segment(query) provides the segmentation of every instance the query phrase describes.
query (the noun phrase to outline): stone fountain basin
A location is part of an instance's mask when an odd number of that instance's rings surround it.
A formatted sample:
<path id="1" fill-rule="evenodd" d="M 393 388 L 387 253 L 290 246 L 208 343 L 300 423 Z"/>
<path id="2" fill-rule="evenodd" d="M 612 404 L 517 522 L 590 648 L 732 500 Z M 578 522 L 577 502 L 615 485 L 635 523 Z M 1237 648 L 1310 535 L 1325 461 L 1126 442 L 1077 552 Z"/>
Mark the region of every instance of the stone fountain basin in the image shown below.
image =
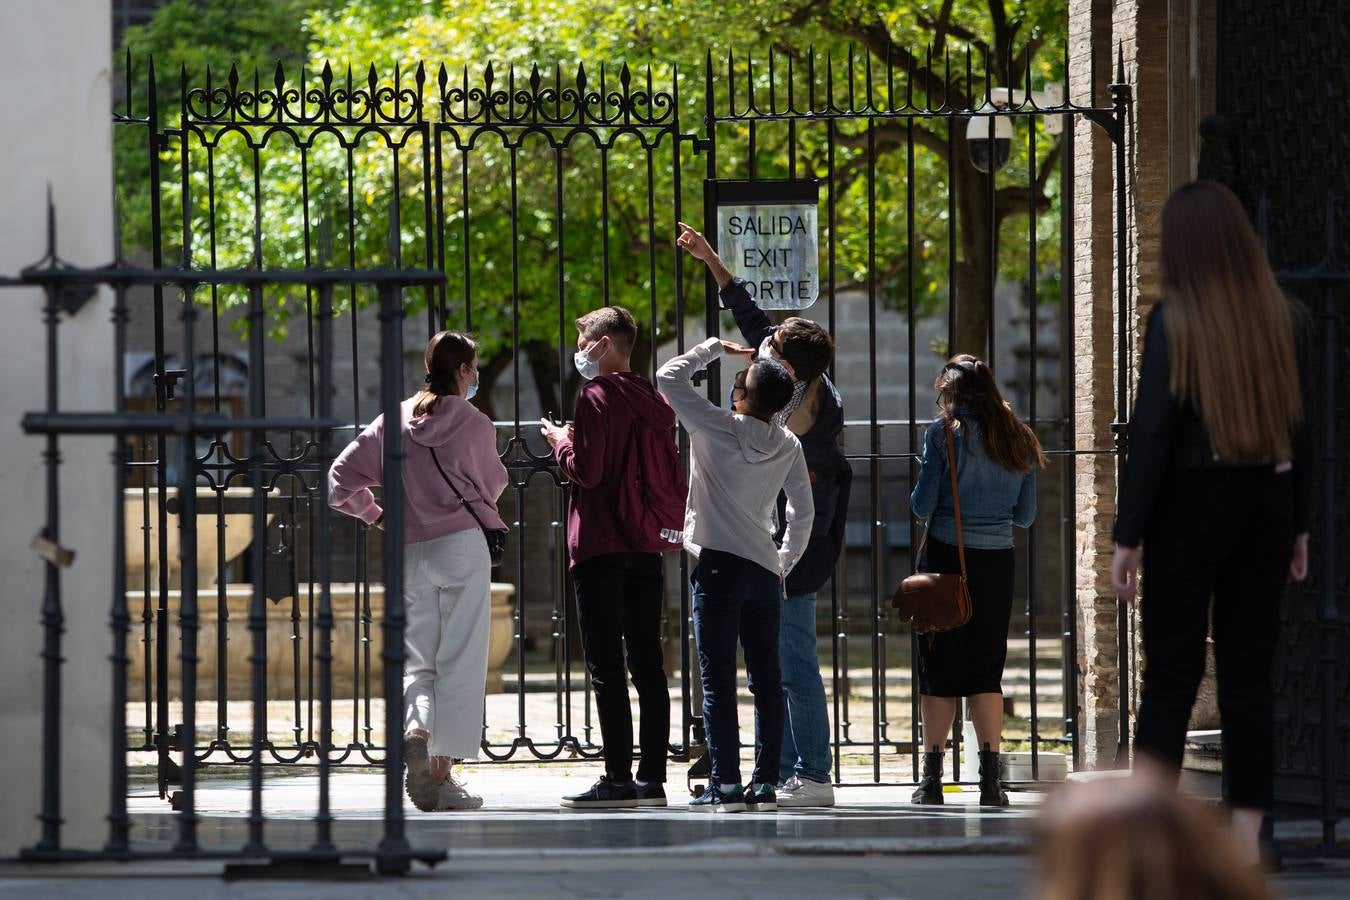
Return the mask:
<path id="1" fill-rule="evenodd" d="M 220 499 L 229 500 L 231 508 L 254 497 L 254 488 L 235 487 L 219 491 L 203 487 L 196 490 L 197 499 L 213 511 L 197 512 L 197 545 L 196 560 L 199 585 L 207 586 L 216 584 L 222 567 L 236 558 L 247 549 L 253 537 L 253 518 L 251 514 L 230 512 L 220 516 L 213 510 Z M 153 488 L 128 488 L 124 490 L 125 538 L 125 565 L 129 588 L 143 587 L 147 583 L 155 585 L 160 565 L 158 490 Z M 172 587 L 181 584 L 180 534 L 179 515 L 173 511 L 178 493 L 176 486 L 163 490 L 171 510 L 167 518 L 166 548 L 167 566 Z M 223 522 L 224 556 L 219 555 L 218 525 Z M 148 531 L 148 555 L 145 540 Z"/>
<path id="2" fill-rule="evenodd" d="M 252 633 L 248 627 L 254 587 L 248 584 L 231 584 L 221 587 L 203 588 L 198 594 L 197 676 L 199 701 L 212 701 L 223 691 L 228 700 L 245 701 L 251 698 Z M 335 583 L 331 584 L 333 697 L 346 698 L 365 696 L 367 657 L 372 696 L 382 696 L 384 591 L 382 584 Z M 265 676 L 269 700 L 307 698 L 311 677 L 318 679 L 317 647 L 310 644 L 320 639 L 316 621 L 321 585 L 301 583 L 295 604 L 290 598 L 280 603 L 264 602 L 267 646 Z M 503 668 L 515 645 L 514 585 L 508 583 L 492 582 L 487 681 L 488 692 L 503 691 Z M 154 657 L 155 630 L 136 625 L 129 645 L 128 700 L 141 701 L 149 694 L 144 656 Z M 176 620 L 182 601 L 181 590 L 171 589 L 166 598 L 172 625 L 167 650 L 170 699 L 181 700 L 181 633 Z M 128 591 L 127 603 L 137 620 L 146 602 L 142 590 Z M 225 641 L 224 659 L 217 655 L 222 635 Z M 309 606 L 312 586 L 314 607 Z M 297 679 L 296 654 L 300 660 Z"/>

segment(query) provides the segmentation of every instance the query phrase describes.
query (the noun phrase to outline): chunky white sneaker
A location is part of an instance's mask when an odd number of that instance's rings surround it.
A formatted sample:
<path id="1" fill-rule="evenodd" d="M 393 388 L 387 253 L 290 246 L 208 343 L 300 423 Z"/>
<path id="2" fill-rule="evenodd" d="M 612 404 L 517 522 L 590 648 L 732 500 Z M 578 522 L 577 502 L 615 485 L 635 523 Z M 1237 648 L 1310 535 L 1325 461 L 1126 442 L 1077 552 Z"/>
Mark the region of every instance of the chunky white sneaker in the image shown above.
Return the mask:
<path id="1" fill-rule="evenodd" d="M 804 779 L 794 774 L 777 789 L 777 803 L 780 808 L 819 807 L 832 807 L 835 803 L 833 785 Z"/>
<path id="2" fill-rule="evenodd" d="M 464 784 L 456 780 L 452 774 L 447 776 L 446 780 L 438 786 L 437 810 L 470 810 L 480 808 L 483 804 L 482 797 L 470 792 Z"/>
<path id="3" fill-rule="evenodd" d="M 425 812 L 435 810 L 438 801 L 437 786 L 430 772 L 427 738 L 417 735 L 407 734 L 404 739 L 404 753 L 407 770 L 405 784 L 406 793 L 417 809 Z"/>

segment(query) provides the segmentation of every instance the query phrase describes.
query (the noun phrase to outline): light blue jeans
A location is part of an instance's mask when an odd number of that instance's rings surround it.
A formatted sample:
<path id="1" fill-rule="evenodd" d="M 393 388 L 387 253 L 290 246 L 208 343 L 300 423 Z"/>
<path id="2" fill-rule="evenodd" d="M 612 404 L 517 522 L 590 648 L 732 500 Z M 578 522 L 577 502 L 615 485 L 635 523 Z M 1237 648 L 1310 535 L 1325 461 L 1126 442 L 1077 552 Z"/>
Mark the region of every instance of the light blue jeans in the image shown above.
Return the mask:
<path id="1" fill-rule="evenodd" d="M 783 742 L 779 770 L 780 782 L 795 775 L 804 780 L 825 783 L 830 782 L 831 760 L 829 726 L 826 697 L 818 659 L 816 623 L 816 593 L 799 596 L 785 596 L 782 601 L 779 636 L 780 662 L 785 709 Z"/>

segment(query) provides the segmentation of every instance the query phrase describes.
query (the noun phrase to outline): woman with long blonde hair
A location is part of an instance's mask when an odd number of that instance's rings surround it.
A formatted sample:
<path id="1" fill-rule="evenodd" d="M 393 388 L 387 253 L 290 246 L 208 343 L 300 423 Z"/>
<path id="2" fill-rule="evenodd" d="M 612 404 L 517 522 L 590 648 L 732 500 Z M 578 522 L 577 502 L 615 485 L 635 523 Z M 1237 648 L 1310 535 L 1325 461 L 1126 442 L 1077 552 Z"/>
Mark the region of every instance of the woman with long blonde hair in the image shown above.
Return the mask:
<path id="1" fill-rule="evenodd" d="M 1144 672 L 1135 743 L 1137 767 L 1174 780 L 1180 767 L 1190 711 L 1204 670 L 1206 635 L 1212 619 L 1227 791 L 1238 841 L 1251 862 L 1258 862 L 1260 821 L 1273 799 L 1273 696 L 1271 676 L 1280 623 L 1280 597 L 1287 581 L 1306 577 L 1312 455 L 1307 410 L 1305 315 L 1282 294 L 1237 197 L 1219 184 L 1197 181 L 1174 191 L 1163 211 L 1161 253 L 1164 295 L 1150 314 L 1129 436 L 1129 457 L 1120 491 L 1111 582 L 1123 600 L 1135 601 L 1141 556 L 1148 583 L 1141 605 Z"/>

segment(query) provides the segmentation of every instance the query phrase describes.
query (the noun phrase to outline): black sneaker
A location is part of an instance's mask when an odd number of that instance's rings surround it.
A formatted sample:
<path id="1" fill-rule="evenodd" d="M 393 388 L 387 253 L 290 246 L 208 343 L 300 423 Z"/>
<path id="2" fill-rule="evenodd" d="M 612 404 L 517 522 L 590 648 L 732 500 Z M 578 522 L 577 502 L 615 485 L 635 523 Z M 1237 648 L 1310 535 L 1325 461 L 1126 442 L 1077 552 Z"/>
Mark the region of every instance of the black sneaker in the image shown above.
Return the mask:
<path id="1" fill-rule="evenodd" d="M 710 784 L 698 798 L 690 802 L 689 806 L 690 812 L 704 812 L 723 813 L 744 812 L 747 808 L 744 789 L 740 784 L 735 786 L 728 792 L 724 794 L 716 784 Z"/>
<path id="2" fill-rule="evenodd" d="M 745 803 L 747 811 L 754 812 L 763 812 L 776 811 L 778 807 L 775 788 L 767 784 L 752 784 L 745 792 Z"/>
<path id="3" fill-rule="evenodd" d="M 667 799 L 663 784 L 658 782 L 650 782 L 642 785 L 634 782 L 638 805 L 642 807 L 667 807 Z"/>
<path id="4" fill-rule="evenodd" d="M 640 802 L 634 782 L 630 781 L 623 783 L 614 782 L 606 776 L 601 776 L 589 790 L 583 793 L 562 798 L 560 806 L 568 808 L 603 809 L 632 808 L 638 807 Z"/>

